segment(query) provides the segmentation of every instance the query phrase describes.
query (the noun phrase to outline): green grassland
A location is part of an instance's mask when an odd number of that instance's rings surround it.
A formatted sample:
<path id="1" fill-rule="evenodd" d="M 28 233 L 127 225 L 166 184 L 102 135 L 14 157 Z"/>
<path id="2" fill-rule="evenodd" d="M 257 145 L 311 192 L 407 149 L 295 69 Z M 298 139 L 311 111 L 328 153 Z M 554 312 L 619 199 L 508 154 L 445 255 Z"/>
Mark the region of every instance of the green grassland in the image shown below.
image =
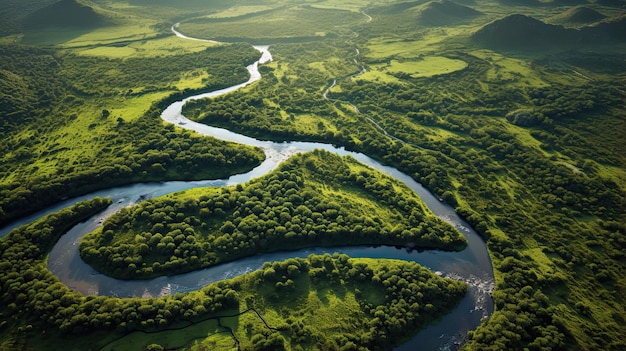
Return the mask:
<path id="1" fill-rule="evenodd" d="M 3 162 L 2 184 L 41 183 L 39 168 L 52 177 L 63 159 L 84 160 L 69 143 L 45 138 L 62 130 L 88 150 L 105 149 L 109 145 L 125 145 L 120 161 L 140 150 L 131 142 L 113 144 L 118 116 L 134 124 L 147 118 L 124 113 L 127 91 L 141 92 L 143 111 L 150 111 L 151 103 L 185 86 L 197 88 L 206 76 L 211 86 L 215 72 L 200 73 L 196 64 L 154 83 L 139 80 L 131 86 L 117 79 L 98 91 L 103 81 L 63 88 L 56 72 L 64 72 L 67 82 L 86 59 L 96 59 L 91 67 L 106 67 L 109 58 L 118 63 L 164 56 L 172 64 L 183 56 L 200 57 L 194 46 L 181 48 L 182 55 L 168 55 L 173 38 L 161 37 L 174 22 L 196 17 L 179 25 L 183 33 L 211 39 L 223 37 L 270 45 L 275 61 L 262 67 L 263 79 L 242 92 L 186 105 L 185 113 L 196 120 L 267 139 L 327 141 L 369 154 L 406 172 L 456 208 L 486 240 L 496 275 L 495 313 L 469 334 L 465 349 L 492 349 L 623 350 L 623 334 L 626 279 L 624 274 L 626 167 L 624 139 L 626 126 L 624 40 L 590 42 L 581 39 L 576 47 L 559 42 L 543 49 L 503 48 L 474 40 L 472 35 L 500 18 L 516 13 L 585 29 L 568 18 L 572 6 L 555 2 L 519 4 L 499 1 L 459 2 L 481 13 L 475 16 L 466 16 L 472 11 L 444 12 L 447 21 L 436 25 L 424 20 L 423 12 L 441 8 L 426 1 L 409 2 L 327 1 L 312 3 L 279 0 L 259 2 L 218 2 L 214 8 L 202 9 L 197 1 L 183 1 L 175 6 L 165 1 L 96 2 L 100 7 L 145 21 L 144 27 L 122 23 L 92 31 L 30 42 L 58 46 L 46 49 L 30 47 L 15 55 L 15 40 L 37 38 L 31 33 L 5 38 L 0 73 L 12 83 L 1 85 L 1 92 L 14 98 L 2 108 L 26 122 L 3 125 L 3 140 L 8 142 Z M 2 199 L 18 194 L 26 204 L 48 190 L 5 186 Z M 605 22 L 589 23 L 597 27 L 625 13 L 623 8 L 600 2 L 585 4 L 609 18 Z M 26 323 L 2 330 L 2 343 L 24 342 Z M 264 328 L 251 313 L 223 323 L 233 328 L 248 324 L 251 331 Z M 184 347 L 200 349 L 230 342 L 221 333 Z M 7 63 L 16 55 L 26 62 L 39 62 L 39 68 L 30 75 Z M 57 113 L 67 104 L 77 109 L 78 134 L 71 134 L 70 112 Z M 299 308 L 292 304 L 267 315 L 276 321 Z M 506 36 L 525 31 L 523 27 L 497 27 L 495 32 Z M 313 305 L 322 294 L 311 288 L 307 300 Z M 345 306 L 356 306 L 352 294 L 345 293 Z M 15 318 L 18 302 L 2 318 Z M 123 25 L 137 35 L 123 39 Z M 170 139 L 177 140 L 179 131 L 169 127 Z M 90 127 L 105 136 L 93 140 Z M 280 339 L 270 330 L 265 330 L 269 340 Z M 108 119 L 102 119 L 102 110 L 114 111 Z M 431 67 L 418 65 L 427 58 L 433 61 Z M 336 84 L 324 98 L 323 93 L 335 79 Z M 152 92 L 154 84 L 170 87 Z M 132 175 L 147 170 L 130 167 Z M 93 173 L 99 166 L 81 166 Z M 68 183 L 72 178 L 62 175 L 56 177 Z M 103 48 L 123 40 L 110 51 Z M 110 69 L 110 78 L 120 74 Z M 276 300 L 265 306 L 280 306 Z M 110 30 L 112 41 L 103 34 Z M 214 323 L 206 327 L 217 332 Z"/>
<path id="2" fill-rule="evenodd" d="M 0 242 L 0 261 L 4 274 L 0 300 L 5 307 L 0 314 L 0 346 L 4 349 L 45 350 L 131 350 L 156 348 L 197 349 L 220 346 L 227 347 L 237 344 L 248 349 L 292 350 L 306 346 L 327 349 L 359 344 L 378 349 L 397 344 L 454 307 L 466 292 L 465 283 L 443 278 L 414 263 L 389 260 L 351 259 L 345 255 L 322 255 L 265 264 L 261 270 L 235 278 L 213 283 L 197 291 L 150 299 L 83 296 L 63 285 L 45 266 L 48 253 L 60 236 L 72 225 L 92 215 L 110 204 L 110 200 L 94 199 L 57 212 L 12 232 Z"/>
<path id="3" fill-rule="evenodd" d="M 204 38 L 212 38 L 218 40 L 244 40 L 254 43 L 271 43 L 317 38 L 346 35 L 350 33 L 350 25 L 354 25 L 367 20 L 365 16 L 357 12 L 298 5 L 292 6 L 280 7 L 276 9 L 261 10 L 232 17 L 220 18 L 209 17 L 192 19 L 181 23 L 179 29 L 190 36 Z"/>
<path id="4" fill-rule="evenodd" d="M 323 151 L 294 156 L 269 175 L 245 185 L 223 189 L 201 188 L 146 201 L 131 209 L 121 211 L 106 221 L 102 227 L 84 237 L 80 244 L 81 257 L 92 266 L 108 275 L 125 279 L 149 278 L 161 275 L 169 275 L 210 266 L 263 252 L 291 250 L 310 246 L 381 245 L 415 246 L 424 249 L 461 250 L 466 244 L 460 233 L 433 215 L 410 189 L 350 159 L 342 160 L 339 156 Z"/>
<path id="5" fill-rule="evenodd" d="M 172 34 L 152 40 L 128 41 L 118 36 L 139 34 L 122 24 L 117 30 L 95 29 L 79 47 L 68 44 L 61 49 L 41 49 L 30 46 L 4 45 L 1 50 L 3 58 L 0 69 L 5 79 L 2 95 L 3 116 L 1 133 L 5 147 L 2 152 L 0 217 L 6 220 L 58 200 L 60 196 L 75 196 L 98 188 L 126 182 L 171 179 L 201 179 L 221 177 L 251 169 L 263 159 L 262 151 L 205 138 L 163 126 L 158 116 L 163 101 L 182 96 L 181 92 L 220 88 L 247 80 L 248 76 L 245 66 L 258 58 L 258 52 L 247 45 L 222 45 L 198 42 L 188 43 L 177 39 Z M 209 148 L 218 152 L 204 156 L 204 162 L 188 157 Z M 110 43 L 122 40 L 117 46 Z M 165 154 L 166 149 L 177 151 Z"/>

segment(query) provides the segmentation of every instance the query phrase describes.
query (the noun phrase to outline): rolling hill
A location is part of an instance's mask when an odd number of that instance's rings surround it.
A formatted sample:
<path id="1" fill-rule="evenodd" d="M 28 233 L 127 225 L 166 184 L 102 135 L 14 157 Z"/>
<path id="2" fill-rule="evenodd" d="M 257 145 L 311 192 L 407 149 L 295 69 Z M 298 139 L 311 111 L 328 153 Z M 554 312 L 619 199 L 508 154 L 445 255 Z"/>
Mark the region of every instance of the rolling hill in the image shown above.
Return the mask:
<path id="1" fill-rule="evenodd" d="M 560 14 L 551 18 L 550 21 L 551 23 L 560 24 L 566 26 L 578 26 L 582 25 L 591 24 L 605 19 L 606 16 L 591 8 L 584 6 L 577 6 L 572 8 L 571 8 Z"/>
<path id="2" fill-rule="evenodd" d="M 567 29 L 561 26 L 548 24 L 526 15 L 514 14 L 492 22 L 484 26 L 472 35 L 472 40 L 476 43 L 485 47 L 501 49 L 511 49 L 534 50 L 553 46 L 553 45 L 573 42 L 577 36 L 577 32 L 572 29 Z"/>
<path id="3" fill-rule="evenodd" d="M 63 28 L 90 28 L 102 26 L 109 23 L 109 19 L 95 11 L 92 7 L 77 0 L 62 0 L 42 8 L 34 12 L 25 18 L 22 22 L 24 29 L 31 30 L 54 27 Z"/>
<path id="4" fill-rule="evenodd" d="M 420 22 L 427 25 L 436 26 L 455 24 L 459 22 L 466 21 L 481 15 L 482 13 L 470 7 L 447 0 L 436 0 L 414 7 L 408 11 L 415 12 Z"/>
<path id="5" fill-rule="evenodd" d="M 566 28 L 560 25 L 549 24 L 525 15 L 513 14 L 485 25 L 472 35 L 472 41 L 480 46 L 495 49 L 526 50 L 538 50 L 551 48 L 560 49 L 570 49 L 593 45 L 621 42 L 626 42 L 626 15 L 603 20 L 590 26 L 586 26 L 578 29 Z"/>
<path id="6" fill-rule="evenodd" d="M 19 33 L 21 30 L 21 21 L 27 16 L 38 10 L 55 2 L 55 0 L 4 0 L 0 2 L 0 36 L 8 34 Z"/>

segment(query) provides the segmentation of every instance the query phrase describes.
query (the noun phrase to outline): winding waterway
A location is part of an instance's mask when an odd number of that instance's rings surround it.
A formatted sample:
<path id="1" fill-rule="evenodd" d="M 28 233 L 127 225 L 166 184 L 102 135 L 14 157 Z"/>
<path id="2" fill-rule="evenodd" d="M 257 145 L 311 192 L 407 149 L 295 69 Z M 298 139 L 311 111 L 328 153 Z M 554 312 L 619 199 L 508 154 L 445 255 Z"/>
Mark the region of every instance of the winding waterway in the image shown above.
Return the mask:
<path id="1" fill-rule="evenodd" d="M 139 296 L 146 297 L 159 296 L 198 289 L 212 282 L 236 276 L 259 269 L 266 261 L 279 261 L 294 257 L 304 257 L 313 254 L 340 252 L 355 257 L 390 258 L 414 261 L 444 276 L 468 282 L 468 292 L 456 309 L 435 324 L 422 331 L 397 350 L 451 350 L 463 342 L 466 334 L 492 313 L 493 305 L 490 295 L 494 282 L 492 266 L 484 243 L 473 229 L 460 218 L 451 207 L 443 203 L 410 177 L 391 167 L 386 166 L 362 154 L 347 151 L 343 148 L 321 143 L 295 142 L 280 143 L 258 140 L 223 129 L 211 127 L 188 120 L 181 112 L 182 105 L 189 100 L 221 95 L 241 88 L 261 78 L 257 65 L 270 61 L 272 58 L 267 46 L 255 46 L 262 54 L 259 61 L 247 67 L 251 77 L 247 82 L 225 89 L 190 97 L 172 104 L 164 110 L 161 117 L 165 121 L 207 136 L 259 147 L 265 151 L 267 160 L 249 172 L 218 180 L 148 183 L 112 188 L 61 202 L 38 213 L 21 219 L 0 230 L 0 238 L 17 226 L 28 223 L 46 214 L 54 212 L 80 201 L 98 196 L 111 198 L 114 202 L 105 211 L 74 227 L 59 240 L 49 255 L 48 268 L 67 286 L 86 295 L 91 294 L 124 297 Z M 322 149 L 342 155 L 350 155 L 358 160 L 403 182 L 417 193 L 428 206 L 432 212 L 457 228 L 467 238 L 468 246 L 462 252 L 413 251 L 391 247 L 353 247 L 313 248 L 295 251 L 262 254 L 213 267 L 179 275 L 139 281 L 123 281 L 104 276 L 82 261 L 77 248 L 82 236 L 94 230 L 107 218 L 123 207 L 130 206 L 146 198 L 159 196 L 196 187 L 219 187 L 240 184 L 268 173 L 277 167 L 280 163 L 296 153 L 311 151 L 315 149 Z"/>

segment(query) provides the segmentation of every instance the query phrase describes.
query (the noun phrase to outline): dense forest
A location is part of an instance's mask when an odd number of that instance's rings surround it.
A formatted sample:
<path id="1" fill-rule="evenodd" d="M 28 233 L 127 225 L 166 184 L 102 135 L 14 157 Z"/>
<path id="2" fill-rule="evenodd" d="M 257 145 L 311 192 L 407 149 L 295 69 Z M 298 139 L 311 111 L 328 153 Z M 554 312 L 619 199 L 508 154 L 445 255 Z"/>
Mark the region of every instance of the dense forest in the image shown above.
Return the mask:
<path id="1" fill-rule="evenodd" d="M 363 166 L 354 160 L 342 160 L 339 156 L 318 150 L 294 156 L 269 175 L 242 186 L 221 189 L 203 188 L 188 194 L 179 194 L 145 201 L 132 208 L 122 210 L 107 220 L 101 228 L 83 238 L 80 244 L 81 258 L 108 275 L 121 278 L 147 278 L 159 275 L 181 273 L 264 252 L 288 250 L 311 246 L 378 245 L 394 245 L 425 249 L 459 250 L 465 247 L 465 239 L 454 228 L 433 215 L 409 188 Z"/>
<path id="2" fill-rule="evenodd" d="M 107 206 L 110 200 L 96 198 L 51 215 L 14 231 L 0 242 L 0 265 L 3 271 L 0 300 L 5 308 L 0 315 L 0 330 L 12 330 L 12 337 L 2 339 L 3 346 L 12 349 L 54 350 L 63 345 L 68 346 L 65 338 L 76 339 L 76 345 L 85 350 L 86 340 L 90 340 L 88 349 L 98 349 L 115 342 L 129 332 L 138 330 L 151 333 L 173 326 L 179 329 L 190 328 L 208 318 L 216 319 L 220 315 L 243 314 L 253 308 L 260 319 L 265 313 L 273 326 L 244 323 L 232 337 L 247 349 L 287 349 L 287 345 L 308 345 L 329 349 L 360 344 L 373 350 L 384 349 L 408 336 L 454 306 L 465 293 L 465 283 L 442 278 L 414 263 L 387 260 L 372 262 L 350 258 L 345 255 L 326 255 L 268 263 L 260 270 L 248 275 L 212 284 L 198 291 L 152 299 L 84 296 L 67 288 L 45 266 L 46 257 L 57 239 L 72 225 Z M 346 320 L 337 326 L 340 331 L 322 337 L 323 327 L 311 322 L 324 311 L 313 309 L 294 310 L 294 306 L 310 304 L 312 298 L 327 299 L 330 291 L 343 297 L 333 299 L 333 307 L 344 309 Z M 30 340 L 31 335 L 40 335 L 39 330 L 54 330 L 59 333 Z M 102 331 L 108 332 L 110 336 L 102 337 Z M 279 311 L 280 318 L 270 317 Z"/>
<path id="3" fill-rule="evenodd" d="M 620 326 L 625 317 L 619 298 L 608 298 L 624 281 L 622 260 L 624 249 L 624 189 L 622 176 L 613 176 L 613 169 L 623 169 L 624 135 L 624 79 L 623 54 L 603 54 L 568 52 L 536 57 L 522 67 L 515 67 L 517 58 L 505 59 L 497 53 L 489 57 L 478 46 L 464 52 L 454 48 L 436 54 L 468 62 L 467 68 L 450 74 L 416 78 L 406 74 L 390 73 L 384 78 L 368 79 L 367 73 L 359 77 L 350 48 L 344 48 L 343 66 L 334 61 L 338 51 L 327 47 L 343 47 L 328 40 L 311 48 L 303 44 L 277 44 L 273 46 L 275 63 L 264 68 L 265 79 L 258 83 L 258 90 L 190 103 L 183 110 L 193 119 L 260 137 L 331 141 L 378 158 L 409 174 L 450 203 L 483 235 L 491 252 L 498 278 L 494 299 L 497 312 L 484 326 L 470 335 L 469 348 L 511 349 L 523 346 L 561 348 L 620 349 Z M 366 51 L 356 58 L 360 65 L 375 67 L 386 64 Z M 370 24 L 390 30 L 393 16 L 382 14 Z M 563 76 L 580 71 L 593 76 L 564 80 Z M 586 291 L 602 292 L 603 301 L 592 301 Z M 322 94 L 334 78 L 340 86 Z M 609 337 L 588 338 L 603 333 Z"/>
<path id="4" fill-rule="evenodd" d="M 0 93 L 0 103 L 3 113 L 0 134 L 3 139 L 2 157 L 4 161 L 0 167 L 0 221 L 5 223 L 10 219 L 41 208 L 64 197 L 81 195 L 98 189 L 140 181 L 220 178 L 252 168 L 260 163 L 264 157 L 261 151 L 179 131 L 173 126 L 163 126 L 159 119 L 161 107 L 168 102 L 189 94 L 190 90 L 174 93 L 177 88 L 169 85 L 180 79 L 181 73 L 202 67 L 204 62 L 211 62 L 210 77 L 205 78 L 202 89 L 217 89 L 247 80 L 246 65 L 258 58 L 258 52 L 245 44 L 229 46 L 218 46 L 201 52 L 177 56 L 181 59 L 174 62 L 169 58 L 120 60 L 62 54 L 50 49 L 41 49 L 23 46 L 0 46 L 0 72 L 4 89 Z M 160 100 L 149 102 L 144 112 L 133 112 L 139 115 L 119 115 L 114 112 L 119 99 L 142 99 L 163 95 Z M 98 106 L 85 113 L 84 105 Z"/>
<path id="5" fill-rule="evenodd" d="M 274 60 L 260 67 L 263 79 L 244 89 L 217 98 L 191 101 L 182 108 L 188 118 L 262 139 L 323 141 L 364 153 L 409 175 L 456 209 L 485 239 L 495 272 L 494 313 L 467 335 L 464 350 L 621 350 L 625 348 L 626 169 L 625 12 L 622 2 L 502 1 L 322 1 L 311 4 L 296 0 L 206 2 L 202 0 L 160 1 L 79 1 L 101 16 L 109 16 L 101 27 L 45 30 L 27 27 L 20 21 L 54 2 L 33 0 L 0 4 L 0 34 L 0 105 L 0 224 L 65 198 L 120 184 L 171 179 L 185 180 L 224 177 L 253 168 L 263 160 L 263 151 L 200 136 L 160 121 L 161 108 L 181 97 L 246 81 L 246 66 L 260 56 L 248 43 L 269 44 Z M 105 207 L 109 200 L 95 199 L 20 228 L 0 240 L 1 287 L 0 348 L 32 350 L 90 344 L 96 349 L 204 349 L 208 348 L 353 350 L 390 349 L 454 306 L 465 290 L 463 284 L 437 277 L 412 263 L 351 259 L 340 254 L 269 263 L 261 270 L 184 294 L 149 299 L 82 296 L 64 285 L 44 266 L 49 249 L 68 226 Z M 115 215 L 80 244 L 82 256 L 104 273 L 126 278 L 173 274 L 273 249 L 304 247 L 307 239 L 330 246 L 360 239 L 364 243 L 407 244 L 462 249 L 457 231 L 433 217 L 416 197 L 391 181 L 350 160 L 318 152 L 296 156 L 272 174 L 236 187 L 195 190 L 142 202 Z M 205 38 L 236 38 L 236 44 L 193 43 L 204 47 L 179 46 L 168 28 L 177 21 L 183 34 Z M 538 28 L 546 34 L 537 42 L 522 40 Z M 172 333 L 178 342 L 162 342 Z"/>

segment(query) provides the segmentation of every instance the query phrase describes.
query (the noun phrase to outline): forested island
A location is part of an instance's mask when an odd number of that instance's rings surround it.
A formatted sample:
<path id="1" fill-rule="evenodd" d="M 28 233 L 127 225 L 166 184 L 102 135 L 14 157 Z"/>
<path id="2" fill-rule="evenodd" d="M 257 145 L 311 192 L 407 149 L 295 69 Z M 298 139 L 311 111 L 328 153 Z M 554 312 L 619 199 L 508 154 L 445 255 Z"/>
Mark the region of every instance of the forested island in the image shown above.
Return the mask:
<path id="1" fill-rule="evenodd" d="M 251 170 L 267 159 L 263 149 L 206 137 L 162 121 L 159 115 L 170 103 L 191 95 L 236 85 L 249 79 L 246 68 L 261 56 L 251 45 L 270 44 L 273 61 L 259 66 L 262 79 L 242 89 L 217 97 L 186 102 L 182 114 L 195 121 L 275 142 L 298 140 L 330 143 L 372 157 L 409 175 L 451 206 L 476 229 L 486 243 L 495 276 L 494 311 L 455 345 L 467 350 L 624 350 L 626 219 L 626 105 L 626 10 L 620 2 L 498 1 L 341 1 L 257 0 L 253 1 L 159 0 L 9 0 L 0 6 L 0 227 L 61 200 L 125 184 L 182 180 L 220 179 Z M 386 350 L 402 344 L 452 310 L 466 294 L 467 284 L 435 273 L 412 262 L 327 254 L 267 263 L 260 270 L 210 284 L 198 290 L 159 297 L 85 296 L 65 286 L 47 267 L 48 255 L 59 238 L 77 223 L 96 215 L 112 201 L 95 197 L 15 229 L 0 240 L 0 350 L 204 350 Z M 125 279 L 145 279 L 178 274 L 260 253 L 316 246 L 389 245 L 420 249 L 463 250 L 466 242 L 458 231 L 432 214 L 411 189 L 351 159 L 320 150 L 291 157 L 271 173 L 237 186 L 199 188 L 142 201 L 111 216 L 78 244 L 83 259 L 103 274 Z M 173 26 L 185 36 L 224 43 L 179 38 L 170 30 Z"/>

